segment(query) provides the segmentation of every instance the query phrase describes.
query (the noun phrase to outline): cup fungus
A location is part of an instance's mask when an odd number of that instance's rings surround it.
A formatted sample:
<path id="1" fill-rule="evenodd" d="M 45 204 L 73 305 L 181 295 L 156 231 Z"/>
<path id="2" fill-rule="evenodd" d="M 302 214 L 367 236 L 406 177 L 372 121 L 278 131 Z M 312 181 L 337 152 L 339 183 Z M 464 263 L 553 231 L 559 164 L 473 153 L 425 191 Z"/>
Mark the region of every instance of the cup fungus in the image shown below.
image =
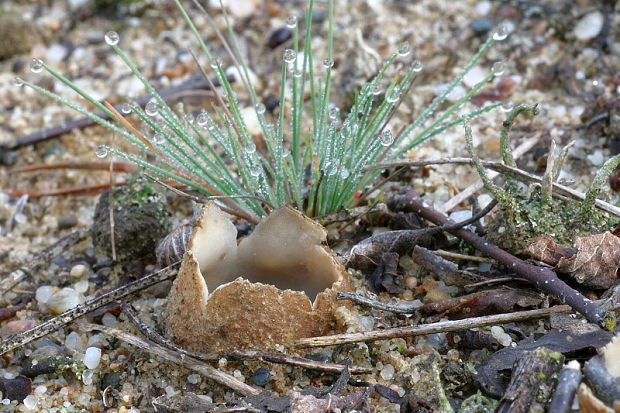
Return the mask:
<path id="1" fill-rule="evenodd" d="M 204 206 L 194 228 L 177 277 L 168 296 L 167 313 L 167 326 L 179 344 L 196 351 L 229 351 L 235 349 L 273 348 L 277 344 L 287 344 L 298 338 L 324 334 L 333 329 L 335 324 L 333 311 L 336 306 L 336 293 L 347 289 L 349 276 L 328 247 L 322 245 L 326 238 L 326 229 L 294 209 L 286 207 L 274 211 L 257 225 L 253 233 L 237 243 L 235 227 L 226 215 L 212 202 Z"/>

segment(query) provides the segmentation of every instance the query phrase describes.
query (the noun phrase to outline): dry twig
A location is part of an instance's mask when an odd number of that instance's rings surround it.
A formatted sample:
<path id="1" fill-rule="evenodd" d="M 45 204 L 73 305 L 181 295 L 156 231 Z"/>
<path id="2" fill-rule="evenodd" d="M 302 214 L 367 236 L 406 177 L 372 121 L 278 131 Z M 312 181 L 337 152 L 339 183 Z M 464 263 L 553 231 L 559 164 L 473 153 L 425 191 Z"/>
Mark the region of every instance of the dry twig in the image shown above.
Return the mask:
<path id="1" fill-rule="evenodd" d="M 199 360 L 171 350 L 153 342 L 141 338 L 118 329 L 90 323 L 80 324 L 80 328 L 86 330 L 97 330 L 133 345 L 150 353 L 199 373 L 245 396 L 251 396 L 258 395 L 261 391 L 252 387 L 217 369 Z"/>
<path id="2" fill-rule="evenodd" d="M 464 330 L 474 328 L 539 318 L 547 317 L 553 314 L 564 313 L 569 313 L 573 311 L 569 306 L 565 305 L 555 306 L 555 307 L 488 316 L 457 320 L 445 321 L 424 325 L 401 327 L 359 333 L 345 334 L 299 339 L 295 343 L 295 347 L 318 347 L 360 342 L 365 342 L 431 334 L 436 333 Z"/>
<path id="3" fill-rule="evenodd" d="M 131 294 L 149 287 L 157 283 L 173 278 L 176 274 L 180 262 L 177 262 L 157 272 L 149 274 L 131 283 L 124 285 L 98 297 L 92 299 L 65 312 L 22 333 L 10 336 L 0 342 L 0 355 L 15 349 L 54 332 L 73 321 L 85 315 L 94 310 L 118 300 Z"/>

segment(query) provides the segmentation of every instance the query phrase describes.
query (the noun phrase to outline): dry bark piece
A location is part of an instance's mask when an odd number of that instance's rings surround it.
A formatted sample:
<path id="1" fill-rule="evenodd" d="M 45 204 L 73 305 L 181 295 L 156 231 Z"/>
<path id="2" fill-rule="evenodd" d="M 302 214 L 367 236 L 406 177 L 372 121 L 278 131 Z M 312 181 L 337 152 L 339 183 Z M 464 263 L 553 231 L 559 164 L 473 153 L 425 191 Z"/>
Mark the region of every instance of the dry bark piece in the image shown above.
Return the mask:
<path id="1" fill-rule="evenodd" d="M 240 241 L 237 247 L 236 229 L 227 216 L 213 203 L 208 203 L 202 210 L 191 237 L 181 268 L 168 297 L 167 314 L 168 328 L 179 344 L 196 351 L 229 351 L 235 349 L 259 349 L 272 348 L 278 344 L 287 344 L 299 338 L 323 334 L 332 330 L 335 324 L 333 311 L 337 304 L 335 298 L 336 293 L 348 289 L 348 275 L 329 249 L 321 244 L 326 238 L 326 229 L 290 207 L 278 209 L 258 224 L 253 233 Z"/>
<path id="2" fill-rule="evenodd" d="M 614 410 L 608 407 L 600 400 L 594 395 L 592 391 L 585 383 L 581 383 L 578 390 L 579 412 L 582 413 L 614 413 Z"/>
<path id="3" fill-rule="evenodd" d="M 584 370 L 584 374 L 589 384 L 593 389 L 598 398 L 609 405 L 616 403 L 620 404 L 620 334 L 617 334 L 614 338 L 601 349 L 601 354 L 593 357 L 585 364 Z"/>
<path id="4" fill-rule="evenodd" d="M 578 282 L 587 287 L 598 289 L 606 289 L 612 286 L 616 278 L 618 269 L 620 266 L 620 239 L 608 231 L 601 234 L 597 234 L 585 237 L 577 237 L 575 245 L 578 249 L 577 253 L 573 256 L 569 258 L 561 258 L 557 265 L 558 271 L 564 272 L 569 274 Z"/>

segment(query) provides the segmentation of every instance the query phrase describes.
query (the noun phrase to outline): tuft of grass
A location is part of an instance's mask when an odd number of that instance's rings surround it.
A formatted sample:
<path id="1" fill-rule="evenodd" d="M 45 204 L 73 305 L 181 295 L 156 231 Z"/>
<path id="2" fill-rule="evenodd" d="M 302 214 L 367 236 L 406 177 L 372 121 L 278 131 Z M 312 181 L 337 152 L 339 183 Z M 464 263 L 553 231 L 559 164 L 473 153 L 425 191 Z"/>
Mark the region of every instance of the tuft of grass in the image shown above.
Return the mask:
<path id="1" fill-rule="evenodd" d="M 507 34 L 503 27 L 496 28 L 464 68 L 412 123 L 397 133 L 390 131 L 389 122 L 399 105 L 410 91 L 422 64 L 411 58 L 409 43 L 403 43 L 387 60 L 372 80 L 363 85 L 348 113 L 343 116 L 330 102 L 333 72 L 334 0 L 328 1 L 327 58 L 320 63 L 315 61 L 311 44 L 313 0 L 309 0 L 303 33 L 294 17 L 286 22 L 293 32 L 291 48 L 285 50 L 282 58 L 278 117 L 270 119 L 251 82 L 248 66 L 241 56 L 235 35 L 226 15 L 230 45 L 212 23 L 240 75 L 261 127 L 262 139 L 258 148 L 250 133 L 234 88 L 228 80 L 221 62 L 206 45 L 184 6 L 177 0 L 176 5 L 219 81 L 219 89 L 212 85 L 218 104 L 194 116 L 171 108 L 142 74 L 133 60 L 119 46 L 119 35 L 108 31 L 105 40 L 143 85 L 152 98 L 143 108 L 131 102 L 126 103 L 123 112 L 132 112 L 149 132 L 146 137 L 110 105 L 98 102 L 70 80 L 39 59 L 34 59 L 30 68 L 36 73 L 44 70 L 108 116 L 110 120 L 104 120 L 86 108 L 20 78 L 17 82 L 68 106 L 138 146 L 137 153 L 123 152 L 105 145 L 97 149 L 97 156 L 104 157 L 110 153 L 134 162 L 150 174 L 175 181 L 208 196 L 217 196 L 228 208 L 253 220 L 267 214 L 266 205 L 280 207 L 289 204 L 313 217 L 353 206 L 360 194 L 373 183 L 381 171 L 364 171 L 364 167 L 382 160 L 390 160 L 403 156 L 413 148 L 450 128 L 470 120 L 499 106 L 502 102 L 489 105 L 462 116 L 456 116 L 464 104 L 501 71 L 498 64 L 476 85 L 457 101 L 445 106 L 446 99 L 463 78 L 497 40 L 503 40 Z M 404 63 L 394 76 L 388 79 L 387 72 L 397 61 Z M 201 69 L 208 80 L 206 69 Z M 309 91 L 309 103 L 305 95 Z"/>

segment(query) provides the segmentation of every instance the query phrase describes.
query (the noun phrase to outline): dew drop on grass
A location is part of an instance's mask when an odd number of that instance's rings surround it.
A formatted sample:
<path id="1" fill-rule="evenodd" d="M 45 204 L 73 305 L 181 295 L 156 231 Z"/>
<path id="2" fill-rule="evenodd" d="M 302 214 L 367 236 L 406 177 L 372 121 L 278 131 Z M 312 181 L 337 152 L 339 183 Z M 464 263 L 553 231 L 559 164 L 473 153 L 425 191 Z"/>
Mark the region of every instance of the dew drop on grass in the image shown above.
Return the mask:
<path id="1" fill-rule="evenodd" d="M 289 16 L 286 21 L 286 26 L 291 29 L 293 29 L 297 27 L 297 17 L 293 15 L 291 16 Z"/>
<path id="2" fill-rule="evenodd" d="M 210 63 L 210 67 L 215 70 L 217 70 L 221 65 L 220 61 L 217 59 L 213 59 Z"/>
<path id="3" fill-rule="evenodd" d="M 255 109 L 258 114 L 264 114 L 266 111 L 266 107 L 263 103 L 259 102 L 255 104 Z"/>
<path id="4" fill-rule="evenodd" d="M 283 57 L 285 62 L 288 63 L 292 63 L 296 60 L 297 54 L 294 50 L 290 49 L 286 49 L 284 52 Z"/>
<path id="5" fill-rule="evenodd" d="M 379 136 L 380 142 L 382 146 L 389 146 L 394 142 L 394 138 L 392 132 L 389 130 L 384 130 Z"/>
<path id="6" fill-rule="evenodd" d="M 327 58 L 323 60 L 323 66 L 327 69 L 332 68 L 334 64 L 334 60 L 331 58 Z"/>
<path id="7" fill-rule="evenodd" d="M 21 78 L 17 77 L 16 77 L 13 82 L 14 82 L 14 85 L 18 87 L 22 87 L 24 85 L 24 81 Z"/>
<path id="8" fill-rule="evenodd" d="M 258 177 L 260 174 L 260 166 L 253 166 L 251 167 L 250 168 L 250 174 L 254 177 Z"/>
<path id="9" fill-rule="evenodd" d="M 131 113 L 132 109 L 130 104 L 126 102 L 120 105 L 120 109 L 123 114 L 127 114 Z"/>
<path id="10" fill-rule="evenodd" d="M 164 143 L 165 142 L 165 138 L 163 133 L 157 132 L 153 137 L 153 143 L 160 145 Z"/>
<path id="11" fill-rule="evenodd" d="M 338 118 L 340 110 L 336 107 L 329 108 L 328 115 L 331 120 L 335 120 Z"/>
<path id="12" fill-rule="evenodd" d="M 507 38 L 507 37 L 509 33 L 507 26 L 502 24 L 497 29 L 494 33 L 493 35 L 493 39 L 497 41 L 501 41 Z"/>
<path id="13" fill-rule="evenodd" d="M 341 172 L 341 178 L 344 179 L 348 178 L 350 175 L 350 173 L 347 169 L 343 169 Z"/>
<path id="14" fill-rule="evenodd" d="M 104 39 L 107 44 L 112 46 L 118 44 L 120 38 L 117 32 L 113 31 L 109 31 L 104 35 Z"/>
<path id="15" fill-rule="evenodd" d="M 420 72 L 423 68 L 421 61 L 417 60 L 416 60 L 412 62 L 411 70 L 414 72 Z"/>
<path id="16" fill-rule="evenodd" d="M 370 88 L 370 92 L 371 94 L 377 96 L 375 95 L 379 95 L 382 93 L 382 89 L 380 85 L 376 84 Z"/>
<path id="17" fill-rule="evenodd" d="M 192 114 L 188 113 L 189 114 L 185 114 L 184 117 L 185 121 L 189 124 L 193 124 L 194 122 L 194 116 Z"/>
<path id="18" fill-rule="evenodd" d="M 159 107 L 157 102 L 154 98 L 150 100 L 149 100 L 145 106 L 145 113 L 149 116 L 154 116 L 157 114 Z"/>
<path id="19" fill-rule="evenodd" d="M 398 101 L 400 97 L 400 89 L 397 87 L 388 92 L 386 99 L 389 103 L 394 103 Z"/>
<path id="20" fill-rule="evenodd" d="M 36 73 L 40 73 L 43 69 L 43 63 L 41 59 L 34 58 L 31 62 L 30 67 L 31 72 Z"/>
<path id="21" fill-rule="evenodd" d="M 505 101 L 500 107 L 502 111 L 507 113 L 512 111 L 513 107 L 512 102 L 510 101 Z"/>
<path id="22" fill-rule="evenodd" d="M 411 50 L 411 47 L 409 43 L 410 42 L 403 42 L 399 45 L 398 50 L 398 55 L 402 57 L 408 56 Z"/>
<path id="23" fill-rule="evenodd" d="M 246 147 L 245 149 L 247 154 L 252 154 L 256 152 L 256 145 L 253 143 L 249 143 Z"/>
<path id="24" fill-rule="evenodd" d="M 196 121 L 199 126 L 205 126 L 208 121 L 208 114 L 205 112 L 207 111 L 203 111 L 199 113 L 196 118 Z"/>
<path id="25" fill-rule="evenodd" d="M 492 69 L 494 76 L 501 76 L 504 72 L 505 67 L 505 63 L 502 61 L 498 61 L 493 64 Z"/>
<path id="26" fill-rule="evenodd" d="M 96 148 L 95 153 L 95 155 L 99 158 L 103 158 L 107 157 L 108 153 L 108 147 L 105 145 L 100 145 Z"/>
<path id="27" fill-rule="evenodd" d="M 296 78 L 301 78 L 303 74 L 303 70 L 297 69 L 295 69 L 293 73 L 293 76 Z"/>

